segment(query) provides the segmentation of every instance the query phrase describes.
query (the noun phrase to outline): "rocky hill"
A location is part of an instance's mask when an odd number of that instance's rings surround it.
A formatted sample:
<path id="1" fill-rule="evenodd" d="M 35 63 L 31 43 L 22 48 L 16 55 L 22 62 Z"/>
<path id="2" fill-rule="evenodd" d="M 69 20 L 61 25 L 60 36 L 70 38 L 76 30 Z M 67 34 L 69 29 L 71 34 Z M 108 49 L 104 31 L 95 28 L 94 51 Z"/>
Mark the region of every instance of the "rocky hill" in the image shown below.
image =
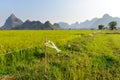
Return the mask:
<path id="1" fill-rule="evenodd" d="M 23 24 L 23 21 L 18 18 L 13 14 L 11 14 L 7 19 L 5 23 L 2 28 L 5 29 L 10 29 L 14 27 L 19 26 Z"/>
<path id="2" fill-rule="evenodd" d="M 44 24 L 39 21 L 32 21 L 28 20 L 26 21 L 22 24 L 22 25 L 11 28 L 13 29 L 17 29 L 30 30 L 39 30 L 37 29 L 42 30 L 47 30 L 60 29 L 59 25 L 55 23 L 53 26 L 49 21 L 48 21 L 44 23 Z"/>
<path id="3" fill-rule="evenodd" d="M 59 24 L 55 23 L 56 24 L 52 24 L 48 21 L 44 22 L 46 23 L 42 23 L 39 21 L 33 21 L 27 20 L 24 22 L 18 18 L 13 14 L 11 14 L 10 17 L 9 16 L 5 23 L 3 27 L 1 28 L 4 29 L 29 29 L 27 30 L 32 29 L 38 30 L 36 29 L 45 30 L 49 30 L 56 29 L 60 29 L 60 28 Z"/>

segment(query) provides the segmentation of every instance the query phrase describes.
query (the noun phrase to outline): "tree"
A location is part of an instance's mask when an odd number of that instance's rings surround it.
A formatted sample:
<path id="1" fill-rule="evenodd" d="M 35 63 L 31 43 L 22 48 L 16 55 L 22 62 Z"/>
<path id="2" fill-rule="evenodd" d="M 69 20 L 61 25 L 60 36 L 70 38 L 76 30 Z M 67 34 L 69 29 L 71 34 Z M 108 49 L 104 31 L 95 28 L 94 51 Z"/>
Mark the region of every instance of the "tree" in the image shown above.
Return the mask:
<path id="1" fill-rule="evenodd" d="M 98 28 L 99 30 L 103 30 L 105 28 L 104 25 L 99 25 Z"/>
<path id="2" fill-rule="evenodd" d="M 111 31 L 112 30 L 116 29 L 117 22 L 115 21 L 113 21 L 108 24 L 108 25 Z"/>

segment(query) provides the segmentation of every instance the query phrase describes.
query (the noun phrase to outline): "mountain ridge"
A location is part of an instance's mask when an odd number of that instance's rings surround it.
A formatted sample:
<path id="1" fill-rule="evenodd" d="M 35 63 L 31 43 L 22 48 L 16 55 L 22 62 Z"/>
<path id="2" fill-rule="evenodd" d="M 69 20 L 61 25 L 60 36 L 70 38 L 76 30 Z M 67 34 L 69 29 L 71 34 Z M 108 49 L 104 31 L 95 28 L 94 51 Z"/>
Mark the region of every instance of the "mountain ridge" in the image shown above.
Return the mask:
<path id="1" fill-rule="evenodd" d="M 105 26 L 106 27 L 108 27 L 108 23 L 112 21 L 116 21 L 117 23 L 117 27 L 119 27 L 120 25 L 120 18 L 118 17 L 113 17 L 108 14 L 104 14 L 101 18 L 94 18 L 90 20 L 87 20 L 83 22 L 78 23 L 80 22 L 77 22 L 70 25 L 67 25 L 70 27 L 68 28 L 67 29 L 71 28 L 72 29 L 98 29 L 98 25 L 102 25 L 101 24 Z M 64 25 L 62 23 L 58 23 L 63 29 L 65 27 L 60 25 Z M 65 24 L 67 24 L 66 22 Z M 65 28 L 66 29 L 66 25 Z M 64 22 L 63 21 L 63 23 L 64 23 Z"/>
<path id="2" fill-rule="evenodd" d="M 2 29 L 29 29 L 27 30 L 32 29 L 38 30 L 36 29 L 46 30 L 59 29 L 60 29 L 60 28 L 59 24 L 56 23 L 52 24 L 48 21 L 44 22 L 46 23 L 42 23 L 39 21 L 34 21 L 26 20 L 24 23 L 21 19 L 17 18 L 14 14 L 11 14 L 7 19 L 5 23 L 2 27 Z"/>
<path id="3" fill-rule="evenodd" d="M 116 21 L 117 22 L 117 26 L 119 29 L 120 23 L 120 18 L 118 17 L 113 17 L 108 14 L 104 14 L 101 18 L 96 18 L 96 17 L 90 20 L 87 20 L 83 22 L 78 22 L 71 24 L 71 25 L 65 22 L 61 22 L 52 24 L 48 21 L 44 22 L 46 23 L 42 23 L 39 21 L 34 21 L 26 20 L 24 23 L 21 19 L 17 18 L 14 14 L 11 14 L 7 19 L 5 23 L 2 27 L 2 29 L 44 29 L 42 30 L 46 29 L 50 30 L 48 29 L 98 29 L 98 25 L 105 25 L 103 26 L 108 27 L 108 23 L 112 21 Z"/>

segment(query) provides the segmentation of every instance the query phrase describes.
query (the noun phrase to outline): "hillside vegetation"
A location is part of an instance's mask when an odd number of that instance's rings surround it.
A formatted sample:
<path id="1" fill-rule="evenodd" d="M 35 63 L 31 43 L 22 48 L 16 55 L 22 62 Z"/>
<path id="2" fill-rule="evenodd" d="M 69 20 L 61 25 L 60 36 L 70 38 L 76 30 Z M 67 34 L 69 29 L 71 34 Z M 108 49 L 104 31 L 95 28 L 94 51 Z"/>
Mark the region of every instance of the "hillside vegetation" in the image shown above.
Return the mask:
<path id="1" fill-rule="evenodd" d="M 120 55 L 120 45 L 119 40 L 120 42 L 120 35 L 118 30 L 117 32 L 111 31 L 107 31 L 99 32 L 101 31 L 80 30 L 75 31 L 73 30 L 63 30 L 57 31 L 0 31 L 0 51 L 0 75 L 1 80 L 53 80 L 119 80 L 120 78 L 120 59 L 119 61 Z M 50 40 L 54 42 L 58 47 L 58 48 L 62 50 L 59 54 L 53 49 L 49 48 L 45 48 L 44 44 L 45 40 L 45 36 L 47 36 L 47 40 Z"/>

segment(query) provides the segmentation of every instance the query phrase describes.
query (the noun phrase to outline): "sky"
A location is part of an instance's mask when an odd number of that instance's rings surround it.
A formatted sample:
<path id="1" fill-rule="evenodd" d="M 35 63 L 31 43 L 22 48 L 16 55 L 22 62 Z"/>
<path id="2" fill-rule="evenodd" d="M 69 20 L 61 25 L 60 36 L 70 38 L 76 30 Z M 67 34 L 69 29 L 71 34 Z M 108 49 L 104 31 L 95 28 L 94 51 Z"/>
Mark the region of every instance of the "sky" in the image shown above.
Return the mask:
<path id="1" fill-rule="evenodd" d="M 23 21 L 27 20 L 28 19 L 32 21 L 33 20 L 38 20 L 44 23 L 44 22 L 49 20 L 49 21 L 53 23 L 58 22 L 66 22 L 70 24 L 73 23 L 78 22 L 82 22 L 86 20 L 89 20 L 93 18 L 98 17 L 98 18 L 103 16 L 103 15 L 107 13 L 108 14 L 114 17 L 120 17 L 120 0 L 0 0 L 0 26 L 2 26 L 5 22 L 5 21 L 8 17 L 9 16 L 13 13 L 14 14 Z"/>

